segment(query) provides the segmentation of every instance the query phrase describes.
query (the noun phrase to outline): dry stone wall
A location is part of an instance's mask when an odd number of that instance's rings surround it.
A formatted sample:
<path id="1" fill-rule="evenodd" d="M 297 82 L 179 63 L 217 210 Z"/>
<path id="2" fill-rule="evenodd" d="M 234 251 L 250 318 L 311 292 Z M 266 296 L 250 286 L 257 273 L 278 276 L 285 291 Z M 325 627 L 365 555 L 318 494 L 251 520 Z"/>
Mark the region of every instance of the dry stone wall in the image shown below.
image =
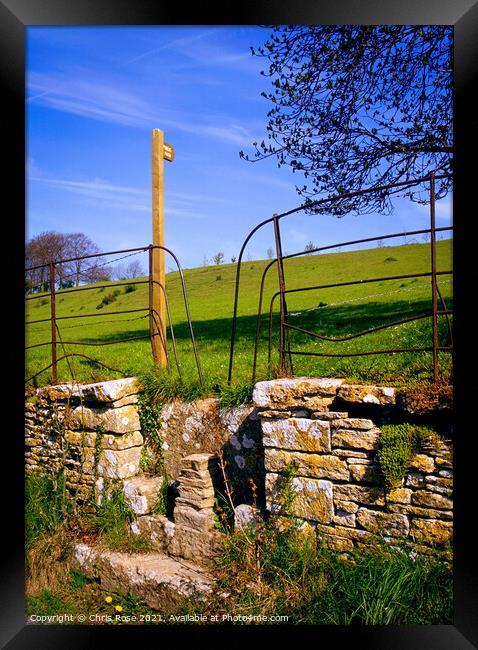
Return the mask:
<path id="1" fill-rule="evenodd" d="M 402 538 L 421 545 L 443 544 L 451 540 L 453 512 L 452 492 L 453 475 L 451 442 L 432 441 L 414 457 L 401 486 L 387 493 L 382 488 L 377 458 L 377 446 L 380 429 L 369 417 L 349 417 L 349 412 L 332 410 L 334 403 L 342 406 L 372 405 L 377 413 L 377 408 L 386 410 L 396 405 L 395 390 L 389 387 L 346 385 L 343 380 L 296 378 L 256 383 L 253 396 L 262 427 L 266 475 L 265 486 L 267 509 L 278 517 L 284 514 L 283 491 L 288 482 L 293 491 L 292 514 L 314 529 L 327 546 L 341 550 L 349 550 L 370 540 L 377 533 L 391 539 Z M 286 479 L 288 469 L 294 467 L 293 477 Z"/>
<path id="2" fill-rule="evenodd" d="M 229 409 L 221 408 L 216 398 L 187 403 L 175 400 L 162 408 L 159 432 L 165 468 L 177 491 L 173 518 L 154 514 L 154 506 L 164 478 L 143 473 L 140 458 L 149 441 L 141 428 L 138 407 L 138 384 L 135 377 L 87 385 L 68 384 L 38 389 L 26 402 L 26 472 L 49 472 L 64 468 L 67 487 L 81 498 L 101 500 L 111 480 L 122 481 L 126 501 L 135 514 L 132 530 L 148 535 L 156 549 L 181 557 L 207 563 L 214 556 L 219 537 L 215 531 L 213 507 L 215 494 L 210 460 L 222 454 L 233 485 L 235 503 L 252 504 L 250 480 L 254 480 L 257 502 L 279 517 L 284 516 L 282 498 L 288 467 L 295 466 L 293 513 L 306 526 L 312 526 L 329 547 L 346 550 L 367 542 L 376 531 L 392 539 L 401 538 L 430 545 L 448 542 L 452 537 L 453 487 L 452 447 L 450 442 L 431 443 L 415 456 L 400 486 L 386 495 L 382 488 L 377 463 L 377 446 L 381 426 L 398 406 L 394 388 L 350 385 L 339 379 L 305 378 L 283 379 L 255 384 L 253 404 Z M 251 514 L 246 505 L 236 518 Z"/>
<path id="3" fill-rule="evenodd" d="M 127 479 L 137 475 L 143 441 L 137 408 L 137 381 L 133 378 L 129 378 L 87 385 L 66 384 L 38 389 L 36 395 L 26 402 L 26 472 L 38 471 L 51 472 L 63 468 L 67 487 L 76 493 L 80 499 L 90 497 L 97 479 Z"/>

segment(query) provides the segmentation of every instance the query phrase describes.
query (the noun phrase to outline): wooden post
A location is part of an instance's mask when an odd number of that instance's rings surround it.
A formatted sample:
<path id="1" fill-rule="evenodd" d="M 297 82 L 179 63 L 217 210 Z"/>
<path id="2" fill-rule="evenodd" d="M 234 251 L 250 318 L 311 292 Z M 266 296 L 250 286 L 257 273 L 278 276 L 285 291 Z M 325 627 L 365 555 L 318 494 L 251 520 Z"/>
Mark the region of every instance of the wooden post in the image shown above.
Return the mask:
<path id="1" fill-rule="evenodd" d="M 174 150 L 172 146 L 165 143 L 163 130 L 153 128 L 152 135 L 152 246 L 164 246 L 164 158 L 172 162 L 174 158 Z M 152 317 L 153 321 L 152 334 L 153 356 L 157 365 L 164 368 L 167 364 L 166 337 L 165 266 L 165 255 L 163 249 L 153 248 L 152 259 Z"/>

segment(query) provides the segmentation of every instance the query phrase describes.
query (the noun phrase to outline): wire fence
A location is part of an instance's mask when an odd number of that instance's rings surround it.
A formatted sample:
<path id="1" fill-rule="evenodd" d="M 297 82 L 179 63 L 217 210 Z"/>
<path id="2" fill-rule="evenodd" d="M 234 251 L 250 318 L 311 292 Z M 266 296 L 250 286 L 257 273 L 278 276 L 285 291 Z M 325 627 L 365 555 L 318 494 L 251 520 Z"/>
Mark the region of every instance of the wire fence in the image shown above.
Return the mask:
<path id="1" fill-rule="evenodd" d="M 50 339 L 26 346 L 25 351 L 47 346 L 51 347 L 51 362 L 26 380 L 27 384 L 42 373 L 51 369 L 51 381 L 53 385 L 58 383 L 58 362 L 66 360 L 72 373 L 68 360 L 72 357 L 82 357 L 111 371 L 125 375 L 121 369 L 114 368 L 86 354 L 75 352 L 68 352 L 66 346 L 102 347 L 135 341 L 149 339 L 151 343 L 153 363 L 159 365 L 154 338 L 159 338 L 165 356 L 167 369 L 171 368 L 171 356 L 173 356 L 178 373 L 182 377 L 182 366 L 179 358 L 168 296 L 165 285 L 155 280 L 153 254 L 154 249 L 161 249 L 172 257 L 178 269 L 182 291 L 182 295 L 199 381 L 203 383 L 202 373 L 190 313 L 183 271 L 176 255 L 167 247 L 150 245 L 145 247 L 112 251 L 58 260 L 50 259 L 48 263 L 28 267 L 25 272 L 33 277 L 33 272 L 40 271 L 43 279 L 39 285 L 29 284 L 30 291 L 48 288 L 42 294 L 34 293 L 26 296 L 26 301 L 41 300 L 50 300 L 50 315 L 46 318 L 27 320 L 24 325 L 30 326 L 50 322 Z M 89 270 L 109 265 L 120 260 L 145 252 L 148 252 L 148 277 L 144 279 L 127 279 L 115 283 L 113 287 L 132 287 L 138 285 L 149 285 L 148 304 L 136 309 L 124 309 L 102 313 L 96 312 L 71 315 L 57 315 L 58 296 L 72 292 L 95 291 L 108 288 L 112 288 L 112 284 L 96 283 L 66 289 L 62 288 L 56 289 L 57 281 L 61 288 L 66 277 L 74 277 L 77 281 L 81 278 L 90 279 Z M 63 326 L 61 330 L 85 327 L 84 319 L 101 319 L 103 323 L 115 323 L 149 319 L 149 330 L 147 334 L 123 337 L 108 341 L 65 340 L 60 332 L 59 322 L 81 319 L 81 323 Z M 77 263 L 94 258 L 95 263 L 85 270 L 77 269 L 74 273 L 63 275 L 60 282 L 57 272 L 58 268 L 73 262 Z M 171 353 L 166 335 L 166 328 L 160 308 L 155 302 L 153 285 L 158 285 L 164 297 L 167 319 L 169 325 Z M 110 317 L 142 312 L 147 312 L 129 319 L 102 320 L 106 316 Z M 104 256 L 121 255 L 114 260 L 98 264 L 96 259 Z M 59 347 L 63 352 L 62 356 L 58 356 Z"/>
<path id="2" fill-rule="evenodd" d="M 252 382 L 255 382 L 261 328 L 265 281 L 268 271 L 276 265 L 279 290 L 272 295 L 269 308 L 268 364 L 271 369 L 273 329 L 273 315 L 275 300 L 279 298 L 279 353 L 278 368 L 281 373 L 294 374 L 293 355 L 325 357 L 353 357 L 410 352 L 431 352 L 433 359 L 433 379 L 436 384 L 439 379 L 438 353 L 443 351 L 452 352 L 453 346 L 451 317 L 453 312 L 448 308 L 438 285 L 438 279 L 453 274 L 452 270 L 437 271 L 436 252 L 436 237 L 438 232 L 453 231 L 452 227 L 436 228 L 435 181 L 452 175 L 448 174 L 437 175 L 432 172 L 429 176 L 379 187 L 374 187 L 318 200 L 264 220 L 253 228 L 244 241 L 237 260 L 234 303 L 229 360 L 228 383 L 232 381 L 237 324 L 237 316 L 242 258 L 247 245 L 255 233 L 267 224 L 272 224 L 274 229 L 276 256 L 265 267 L 261 278 L 258 302 L 256 331 L 252 369 Z M 283 255 L 280 224 L 282 219 L 313 208 L 318 214 L 322 208 L 329 210 L 339 200 L 370 192 L 390 193 L 417 184 L 428 185 L 428 194 L 430 209 L 430 226 L 419 230 L 386 234 L 314 248 L 290 254 Z M 432 309 L 426 312 L 386 323 L 344 336 L 327 336 L 290 322 L 290 317 L 296 317 L 305 312 L 288 313 L 286 298 L 296 293 L 340 288 L 426 277 L 430 279 Z M 301 256 L 330 251 L 361 244 L 414 236 L 425 235 L 429 240 L 431 265 L 428 272 L 355 279 L 350 281 L 286 288 L 284 261 Z M 342 343 L 394 327 L 428 318 L 432 321 L 432 345 L 404 347 L 348 352 L 312 351 L 291 348 L 290 333 L 294 332 L 310 338 L 330 343 Z M 443 316 L 447 319 L 448 341 L 446 345 L 439 345 L 438 318 Z M 441 309 L 437 308 L 440 300 Z"/>

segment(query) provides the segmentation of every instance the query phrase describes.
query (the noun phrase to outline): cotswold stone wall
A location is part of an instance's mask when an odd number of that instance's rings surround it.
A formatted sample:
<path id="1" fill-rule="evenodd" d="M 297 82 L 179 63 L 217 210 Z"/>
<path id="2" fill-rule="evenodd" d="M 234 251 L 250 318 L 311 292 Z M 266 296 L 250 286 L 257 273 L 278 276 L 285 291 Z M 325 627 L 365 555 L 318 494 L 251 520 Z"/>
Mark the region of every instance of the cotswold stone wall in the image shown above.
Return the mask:
<path id="1" fill-rule="evenodd" d="M 394 389 L 386 387 L 346 385 L 343 380 L 296 378 L 257 383 L 254 390 L 254 402 L 261 420 L 266 471 L 265 484 L 267 509 L 280 517 L 284 509 L 283 497 L 287 468 L 294 467 L 294 475 L 290 483 L 295 495 L 292 501 L 292 514 L 303 521 L 304 526 L 311 526 L 330 548 L 349 551 L 355 546 L 365 543 L 378 532 L 390 539 L 400 538 L 427 545 L 442 544 L 452 539 L 452 495 L 453 475 L 451 442 L 430 442 L 414 457 L 401 485 L 387 494 L 381 486 L 376 454 L 380 430 L 372 419 L 365 417 L 367 409 L 372 410 L 375 419 L 386 423 L 398 404 Z M 352 417 L 343 409 L 348 407 L 360 415 Z"/>
<path id="2" fill-rule="evenodd" d="M 163 485 L 163 476 L 150 475 L 142 469 L 141 456 L 152 443 L 141 429 L 138 398 L 138 384 L 135 377 L 86 385 L 67 384 L 41 388 L 27 398 L 25 409 L 25 456 L 27 472 L 54 473 L 63 468 L 67 488 L 81 500 L 94 500 L 99 504 L 115 482 L 121 484 L 126 502 L 134 514 L 132 532 L 146 536 L 157 551 L 207 565 L 211 564 L 218 548 L 220 534 L 214 530 L 214 504 L 219 476 L 217 460 L 220 453 L 224 459 L 237 499 L 247 499 L 250 493 L 249 478 L 263 485 L 264 475 L 260 423 L 253 407 L 220 408 L 218 399 L 209 399 L 188 403 L 177 401 L 165 404 L 161 412 L 159 433 L 164 468 L 172 483 L 169 493 L 174 497 L 173 509 L 169 517 L 155 513 L 155 507 Z"/>
<path id="3" fill-rule="evenodd" d="M 26 472 L 64 470 L 67 487 L 81 499 L 93 498 L 100 501 L 111 480 L 122 481 L 125 498 L 136 516 L 133 531 L 148 535 L 158 550 L 207 563 L 213 555 L 217 539 L 212 508 L 217 491 L 210 482 L 211 459 L 223 455 L 236 503 L 252 505 L 251 478 L 255 486 L 258 505 L 264 504 L 272 514 L 284 515 L 282 499 L 288 466 L 295 466 L 293 514 L 313 529 L 332 548 L 347 550 L 366 542 L 377 531 L 392 539 L 401 538 L 430 545 L 448 542 L 452 535 L 452 449 L 451 442 L 429 443 L 413 459 L 401 486 L 386 495 L 381 485 L 377 462 L 377 444 L 381 426 L 398 417 L 405 419 L 410 416 L 399 403 L 393 388 L 350 385 L 339 379 L 283 379 L 255 384 L 253 404 L 227 409 L 221 408 L 216 398 L 187 403 L 178 401 L 168 403 L 162 408 L 159 432 L 164 466 L 172 481 L 176 497 L 172 519 L 154 513 L 155 503 L 162 486 L 162 477 L 148 475 L 142 469 L 141 458 L 151 441 L 141 428 L 138 406 L 138 384 L 135 377 L 86 385 L 68 384 L 38 389 L 26 402 Z M 248 505 L 241 505 L 236 515 L 246 516 Z"/>
<path id="4" fill-rule="evenodd" d="M 54 471 L 63 468 L 67 487 L 76 493 L 80 499 L 90 496 L 98 479 L 125 479 L 135 476 L 139 470 L 139 463 L 143 440 L 137 408 L 137 384 L 134 378 L 87 385 L 60 385 L 38 389 L 36 395 L 26 401 L 26 471 Z"/>

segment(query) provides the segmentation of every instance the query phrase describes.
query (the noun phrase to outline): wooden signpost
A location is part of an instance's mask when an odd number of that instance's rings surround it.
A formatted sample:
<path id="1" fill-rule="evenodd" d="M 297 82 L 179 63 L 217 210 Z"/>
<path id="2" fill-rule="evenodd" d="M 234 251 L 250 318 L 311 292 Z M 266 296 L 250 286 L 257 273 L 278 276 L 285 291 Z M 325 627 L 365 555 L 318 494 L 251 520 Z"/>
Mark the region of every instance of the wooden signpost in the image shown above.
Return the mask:
<path id="1" fill-rule="evenodd" d="M 153 129 L 152 135 L 152 246 L 164 246 L 164 159 L 172 162 L 174 158 L 174 150 L 172 146 L 164 142 L 164 133 L 159 129 Z M 152 259 L 152 301 L 153 309 L 152 332 L 152 339 L 153 355 L 156 365 L 163 368 L 167 365 L 166 342 L 166 313 L 165 290 L 165 262 L 164 250 L 153 248 Z"/>

